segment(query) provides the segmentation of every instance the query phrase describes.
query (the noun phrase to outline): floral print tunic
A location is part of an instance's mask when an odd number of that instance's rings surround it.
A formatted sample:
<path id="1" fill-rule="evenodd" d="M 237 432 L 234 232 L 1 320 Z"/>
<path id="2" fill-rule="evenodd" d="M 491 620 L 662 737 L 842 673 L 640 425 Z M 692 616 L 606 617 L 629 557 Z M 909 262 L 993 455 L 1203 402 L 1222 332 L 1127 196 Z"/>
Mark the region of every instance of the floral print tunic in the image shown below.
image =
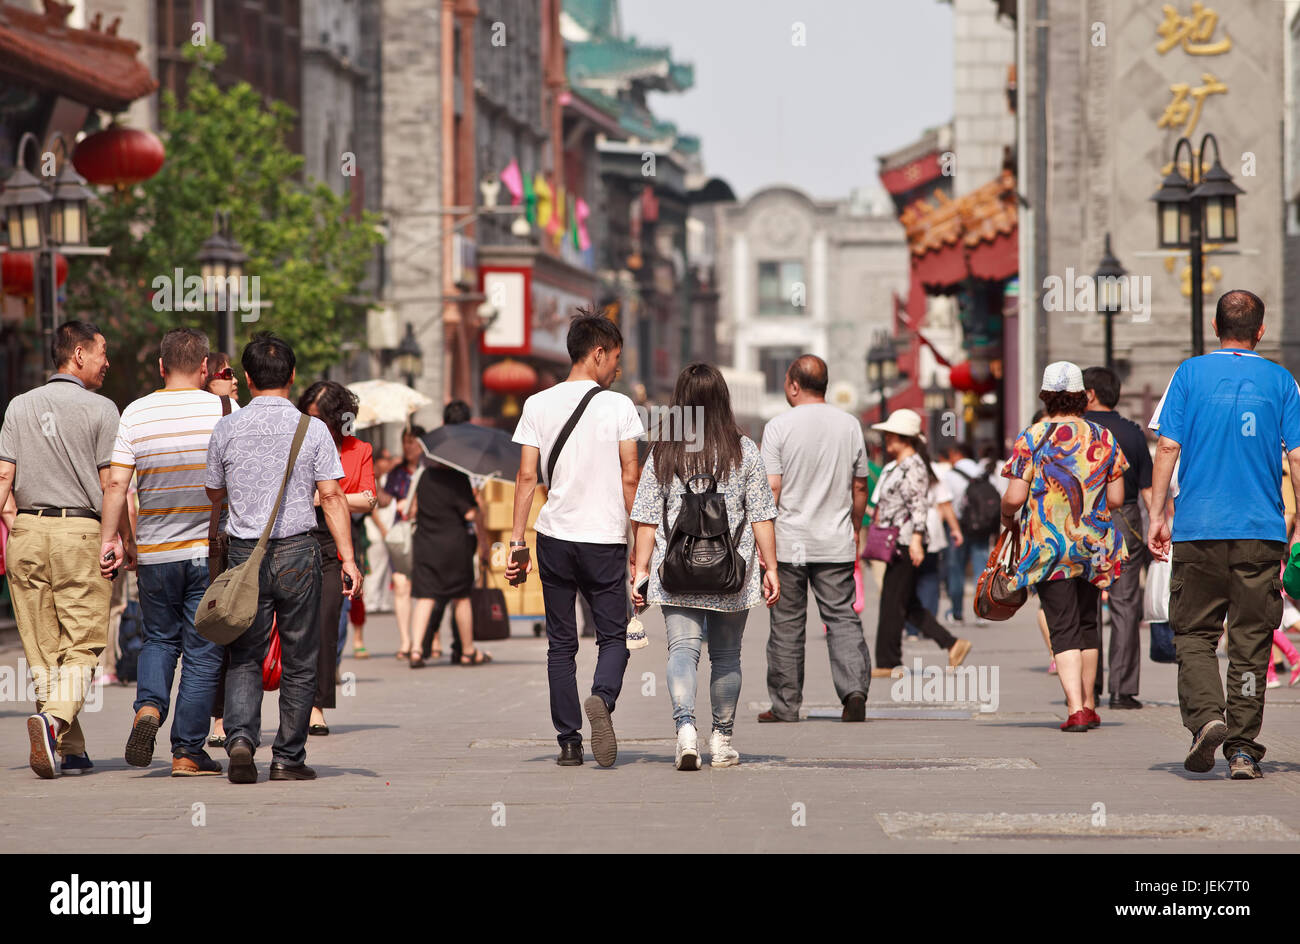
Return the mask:
<path id="1" fill-rule="evenodd" d="M 930 491 L 931 484 L 924 460 L 916 452 L 882 473 L 879 485 L 880 496 L 872 523 L 884 528 L 895 527 L 899 529 L 898 540 L 899 545 L 908 545 L 914 531 L 925 537 L 927 533 L 927 517 L 931 506 Z"/>
<path id="2" fill-rule="evenodd" d="M 1027 587 L 1042 581 L 1081 577 L 1104 589 L 1119 575 L 1122 563 L 1128 557 L 1123 536 L 1113 524 L 1107 502 L 1107 483 L 1121 478 L 1129 463 L 1106 429 L 1079 417 L 1063 421 L 1042 421 L 1027 428 L 1019 436 L 1001 474 L 1008 479 L 1025 478 L 1029 471 L 1029 495 L 1020 513 L 1021 557 L 1011 587 Z"/>
<path id="3" fill-rule="evenodd" d="M 729 612 L 744 610 L 762 603 L 761 568 L 756 565 L 756 546 L 751 524 L 756 521 L 774 520 L 777 516 L 777 510 L 759 449 L 750 438 L 741 437 L 742 454 L 741 467 L 718 480 L 718 489 L 725 497 L 729 526 L 733 532 L 742 520 L 747 521 L 739 536 L 738 549 L 746 564 L 746 584 L 737 594 L 670 594 L 663 589 L 659 577 L 659 570 L 666 552 L 668 534 L 681 508 L 685 487 L 680 477 L 675 477 L 667 491 L 655 476 L 653 450 L 643 469 L 630 517 L 635 522 L 657 526 L 647 599 L 647 603 Z M 666 490 L 668 495 L 667 522 L 662 521 Z"/>

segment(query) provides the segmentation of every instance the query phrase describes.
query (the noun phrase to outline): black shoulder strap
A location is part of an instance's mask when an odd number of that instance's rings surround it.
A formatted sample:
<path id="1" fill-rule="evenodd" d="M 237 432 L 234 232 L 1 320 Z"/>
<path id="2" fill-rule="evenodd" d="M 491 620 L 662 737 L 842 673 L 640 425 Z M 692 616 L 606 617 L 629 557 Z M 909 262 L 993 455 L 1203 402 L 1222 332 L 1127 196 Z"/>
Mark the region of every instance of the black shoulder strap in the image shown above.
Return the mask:
<path id="1" fill-rule="evenodd" d="M 974 482 L 975 478 L 969 474 L 953 465 L 953 471 L 960 475 L 970 483 Z"/>
<path id="2" fill-rule="evenodd" d="M 576 407 L 559 434 L 549 456 L 544 484 L 549 488 L 553 481 L 554 470 L 559 456 L 568 439 L 591 401 L 603 389 L 598 385 L 588 391 Z"/>
<path id="3" fill-rule="evenodd" d="M 222 403 L 222 413 L 223 417 L 229 415 L 231 412 L 231 397 L 223 395 L 220 399 Z"/>

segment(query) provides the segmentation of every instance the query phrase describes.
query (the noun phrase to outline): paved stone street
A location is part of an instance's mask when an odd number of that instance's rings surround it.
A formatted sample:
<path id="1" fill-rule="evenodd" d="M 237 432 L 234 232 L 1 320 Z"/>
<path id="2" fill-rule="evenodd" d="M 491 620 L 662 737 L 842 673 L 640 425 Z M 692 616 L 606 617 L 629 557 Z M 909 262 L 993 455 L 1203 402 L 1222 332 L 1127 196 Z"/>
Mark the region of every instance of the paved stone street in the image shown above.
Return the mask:
<path id="1" fill-rule="evenodd" d="M 1082 852 L 1293 851 L 1300 832 L 1300 689 L 1271 690 L 1263 740 L 1270 747 L 1262 782 L 1230 782 L 1221 757 L 1214 774 L 1190 775 L 1181 766 L 1188 739 L 1177 717 L 1174 666 L 1143 663 L 1141 711 L 1100 711 L 1104 726 L 1081 736 L 1061 734 L 1062 699 L 1029 607 L 1009 623 L 971 630 L 972 664 L 997 670 L 997 710 L 985 713 L 968 703 L 902 704 L 891 699 L 892 682 L 877 680 L 870 693 L 868 724 L 840 724 L 819 621 L 811 615 L 804 723 L 760 726 L 754 716 L 765 706 L 766 612 L 753 611 L 744 648 L 744 685 L 735 739 L 744 764 L 724 771 L 675 772 L 662 623 L 654 610 L 645 619 L 652 645 L 633 654 L 615 720 L 620 740 L 619 762 L 613 769 L 557 767 L 547 699 L 544 641 L 532 637 L 531 623 L 516 622 L 514 639 L 488 645 L 496 663 L 474 669 L 438 665 L 416 672 L 394 658 L 396 627 L 391 615 L 371 617 L 366 636 L 374 658 L 343 661 L 356 682 L 329 717 L 331 736 L 310 739 L 308 760 L 321 775 L 314 783 L 267 783 L 277 697 L 266 698 L 257 786 L 235 786 L 220 778 L 171 779 L 166 725 L 151 769 L 130 768 L 122 758 L 135 686 L 104 690 L 101 710 L 82 715 L 95 772 L 88 777 L 40 781 L 29 771 L 23 719 L 32 706 L 7 700 L 0 709 L 0 847 L 8 851 L 371 851 L 586 851 L 600 846 L 623 851 L 1077 851 Z M 0 637 L 0 663 L 11 673 L 22 652 L 13 633 Z M 905 657 L 942 665 L 937 647 L 912 641 Z M 584 640 L 578 670 L 589 682 L 595 655 L 593 640 Z M 701 726 L 707 733 L 707 668 L 698 700 Z M 874 651 L 875 600 L 870 599 L 865 620 Z"/>

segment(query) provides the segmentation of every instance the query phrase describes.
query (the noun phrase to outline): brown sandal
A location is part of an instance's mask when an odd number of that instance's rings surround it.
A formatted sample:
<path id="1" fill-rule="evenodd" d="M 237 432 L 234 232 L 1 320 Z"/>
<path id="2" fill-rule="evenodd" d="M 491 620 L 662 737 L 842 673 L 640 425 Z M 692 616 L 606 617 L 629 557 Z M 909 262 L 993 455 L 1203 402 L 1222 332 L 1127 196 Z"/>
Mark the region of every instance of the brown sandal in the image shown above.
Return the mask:
<path id="1" fill-rule="evenodd" d="M 401 660 L 408 660 L 410 655 L 410 651 L 404 651 L 400 650 L 395 653 L 396 659 Z"/>
<path id="2" fill-rule="evenodd" d="M 491 654 L 475 648 L 468 653 L 462 653 L 460 664 L 463 666 L 475 666 L 489 663 L 493 660 Z"/>

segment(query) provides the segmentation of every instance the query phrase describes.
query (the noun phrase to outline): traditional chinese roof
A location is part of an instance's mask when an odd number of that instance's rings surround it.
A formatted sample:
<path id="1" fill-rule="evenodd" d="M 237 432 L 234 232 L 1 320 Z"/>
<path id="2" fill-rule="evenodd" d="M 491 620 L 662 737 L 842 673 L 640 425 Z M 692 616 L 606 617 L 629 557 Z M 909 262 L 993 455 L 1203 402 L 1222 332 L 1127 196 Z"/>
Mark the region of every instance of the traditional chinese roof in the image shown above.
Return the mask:
<path id="1" fill-rule="evenodd" d="M 66 20 L 73 7 L 51 0 L 44 0 L 45 13 L 38 13 L 0 0 L 0 79 L 40 91 L 56 93 L 89 106 L 115 112 L 123 111 L 131 102 L 153 92 L 158 84 L 145 65 L 136 59 L 140 44 L 116 35 L 120 18 L 114 20 L 107 30 L 100 30 L 101 17 L 96 15 L 90 29 L 78 29 L 67 26 Z"/>
<path id="2" fill-rule="evenodd" d="M 1018 211 L 1015 176 L 1005 169 L 999 177 L 960 197 L 952 200 L 937 190 L 934 203 L 919 200 L 908 206 L 900 216 L 906 235 L 914 266 L 918 268 L 927 287 L 948 286 L 969 277 L 993 280 L 1004 279 L 1016 274 L 1018 266 L 1017 239 Z"/>
<path id="3" fill-rule="evenodd" d="M 617 36 L 621 34 L 618 15 L 618 0 L 563 0 L 563 12 L 589 37 L 606 37 Z"/>
<path id="4" fill-rule="evenodd" d="M 576 85 L 640 83 L 644 88 L 662 91 L 683 91 L 693 86 L 693 66 L 673 62 L 669 47 L 649 47 L 638 45 L 634 39 L 602 38 L 591 42 L 570 43 L 567 48 L 567 69 L 570 82 Z"/>

